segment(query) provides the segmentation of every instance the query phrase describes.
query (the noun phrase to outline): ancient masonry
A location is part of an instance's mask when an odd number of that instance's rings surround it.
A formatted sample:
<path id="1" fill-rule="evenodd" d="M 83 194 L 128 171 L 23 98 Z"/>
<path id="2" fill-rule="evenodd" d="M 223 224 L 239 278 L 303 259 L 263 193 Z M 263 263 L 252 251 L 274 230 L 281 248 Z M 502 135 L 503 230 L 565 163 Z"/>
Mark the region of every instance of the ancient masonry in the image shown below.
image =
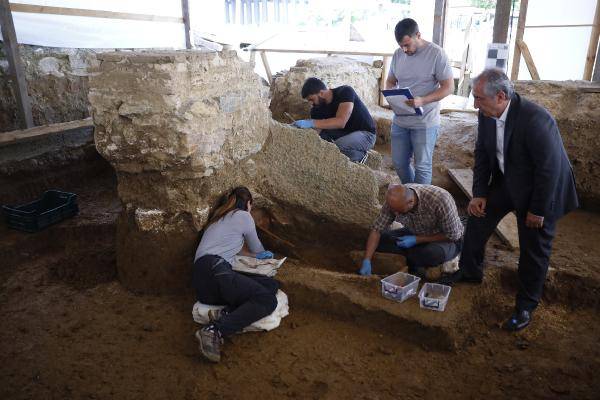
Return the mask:
<path id="1" fill-rule="evenodd" d="M 96 146 L 101 155 L 109 161 L 117 172 L 119 196 L 124 206 L 118 222 L 117 267 L 121 281 L 130 289 L 141 292 L 173 292 L 183 289 L 189 282 L 194 249 L 198 241 L 198 232 L 207 220 L 210 207 L 224 190 L 240 184 L 249 186 L 257 198 L 257 204 L 270 212 L 306 215 L 305 220 L 328 220 L 335 226 L 358 230 L 367 228 L 379 206 L 377 181 L 368 167 L 351 163 L 333 144 L 323 143 L 313 130 L 302 131 L 272 120 L 268 105 L 268 91 L 253 72 L 252 65 L 239 60 L 234 52 L 181 52 L 150 53 L 107 53 L 97 56 L 101 63 L 90 82 L 89 99 L 94 120 Z"/>

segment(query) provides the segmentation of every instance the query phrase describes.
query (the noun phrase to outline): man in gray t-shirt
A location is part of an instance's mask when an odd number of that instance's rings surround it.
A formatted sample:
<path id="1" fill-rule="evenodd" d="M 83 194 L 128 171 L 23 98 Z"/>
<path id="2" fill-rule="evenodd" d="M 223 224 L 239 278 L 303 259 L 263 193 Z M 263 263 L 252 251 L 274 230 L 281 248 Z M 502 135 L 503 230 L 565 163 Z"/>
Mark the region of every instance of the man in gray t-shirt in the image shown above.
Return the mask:
<path id="1" fill-rule="evenodd" d="M 409 87 L 415 99 L 406 101 L 410 107 L 423 107 L 423 115 L 395 114 L 391 132 L 391 144 L 393 164 L 400 179 L 403 184 L 410 183 L 431 184 L 432 168 L 432 156 L 440 124 L 440 100 L 452 93 L 454 89 L 453 75 L 446 55 L 442 48 L 421 38 L 417 23 L 409 17 L 400 21 L 395 27 L 395 36 L 400 48 L 395 51 L 391 62 L 390 69 L 386 82 L 386 89 Z M 409 163 L 414 156 L 414 169 Z"/>

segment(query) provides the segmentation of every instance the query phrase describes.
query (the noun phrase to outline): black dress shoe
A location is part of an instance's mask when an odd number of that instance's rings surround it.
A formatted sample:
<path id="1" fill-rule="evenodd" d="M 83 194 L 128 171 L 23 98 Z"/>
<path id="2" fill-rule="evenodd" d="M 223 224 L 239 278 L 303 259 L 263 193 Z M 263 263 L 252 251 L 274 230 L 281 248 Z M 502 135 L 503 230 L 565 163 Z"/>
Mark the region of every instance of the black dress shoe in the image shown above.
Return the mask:
<path id="1" fill-rule="evenodd" d="M 479 276 L 475 276 L 467 274 L 460 269 L 459 270 L 449 275 L 446 275 L 440 278 L 438 282 L 440 284 L 451 286 L 456 283 L 461 282 L 480 284 L 482 283 L 483 278 Z"/>
<path id="2" fill-rule="evenodd" d="M 531 320 L 531 313 L 526 310 L 521 310 L 513 313 L 509 319 L 505 321 L 502 327 L 508 331 L 515 332 L 523 329 L 528 326 Z"/>

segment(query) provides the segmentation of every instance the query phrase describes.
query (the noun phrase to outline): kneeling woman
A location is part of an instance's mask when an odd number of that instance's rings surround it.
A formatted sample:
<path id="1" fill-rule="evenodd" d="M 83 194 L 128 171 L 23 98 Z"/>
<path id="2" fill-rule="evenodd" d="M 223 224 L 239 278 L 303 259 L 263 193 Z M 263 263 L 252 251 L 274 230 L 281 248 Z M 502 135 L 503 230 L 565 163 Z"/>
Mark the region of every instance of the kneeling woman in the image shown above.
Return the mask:
<path id="1" fill-rule="evenodd" d="M 246 187 L 237 187 L 228 195 L 226 199 L 216 210 L 208 222 L 195 255 L 193 271 L 193 285 L 199 302 L 211 305 L 227 305 L 224 309 L 217 313 L 210 315 L 211 323 L 196 332 L 202 354 L 211 361 L 216 362 L 220 361 L 220 350 L 222 339 L 242 330 L 247 326 L 273 312 L 277 306 L 276 293 L 279 287 L 279 282 L 271 278 L 264 276 L 242 274 L 231 270 L 235 255 L 251 256 L 260 259 L 272 258 L 273 254 L 265 249 L 258 238 L 254 221 L 250 213 L 252 202 L 252 195 Z"/>

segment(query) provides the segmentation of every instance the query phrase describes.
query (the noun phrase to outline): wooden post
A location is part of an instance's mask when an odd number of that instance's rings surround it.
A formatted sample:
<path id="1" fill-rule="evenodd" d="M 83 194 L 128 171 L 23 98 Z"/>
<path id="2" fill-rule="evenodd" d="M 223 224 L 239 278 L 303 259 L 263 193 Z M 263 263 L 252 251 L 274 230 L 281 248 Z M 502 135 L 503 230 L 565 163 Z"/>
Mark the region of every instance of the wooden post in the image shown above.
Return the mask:
<path id="1" fill-rule="evenodd" d="M 524 41 L 520 39 L 517 39 L 516 43 L 520 50 L 526 63 L 528 69 L 530 73 L 532 80 L 540 80 L 540 76 L 538 72 L 532 57 L 529 51 L 528 47 Z"/>
<path id="2" fill-rule="evenodd" d="M 192 49 L 192 44 L 190 34 L 190 26 L 189 11 L 189 7 L 188 0 L 181 0 L 182 2 L 182 16 L 184 25 L 185 35 L 186 49 Z"/>
<path id="3" fill-rule="evenodd" d="M 593 82 L 600 82 L 600 46 L 599 46 L 596 54 L 595 65 L 593 74 L 592 79 Z"/>
<path id="4" fill-rule="evenodd" d="M 497 0 L 495 14 L 493 30 L 493 36 L 492 43 L 506 43 L 508 35 L 508 30 L 510 19 L 512 0 Z"/>
<path id="5" fill-rule="evenodd" d="M 594 60 L 596 56 L 598 48 L 598 43 L 600 35 L 600 0 L 597 0 L 596 8 L 595 13 L 594 20 L 589 42 L 584 72 L 583 79 L 586 80 L 591 80 L 594 64 Z"/>
<path id="6" fill-rule="evenodd" d="M 380 84 L 380 90 L 384 90 L 385 88 L 385 84 L 389 70 L 388 63 L 389 65 L 391 56 L 383 56 L 382 69 L 382 74 Z M 379 98 L 379 105 L 384 107 L 385 103 L 385 97 L 380 91 Z"/>
<path id="7" fill-rule="evenodd" d="M 266 52 L 264 51 L 260 51 L 261 58 L 266 72 L 269 83 L 269 85 L 272 85 L 273 81 L 273 79 L 270 67 L 266 56 Z"/>
<path id="8" fill-rule="evenodd" d="M 518 79 L 519 68 L 520 62 L 521 52 L 517 43 L 517 41 L 523 39 L 527 12 L 528 0 L 521 0 L 520 7 L 517 29 L 514 52 L 513 53 L 513 62 L 510 79 L 514 81 Z"/>
<path id="9" fill-rule="evenodd" d="M 459 78 L 457 88 L 457 95 L 467 97 L 469 96 L 469 88 L 470 82 L 471 70 L 470 66 L 472 57 L 470 43 L 471 28 L 473 23 L 473 17 L 471 16 L 465 30 L 464 40 L 465 46 L 461 59 L 460 68 Z"/>
<path id="10" fill-rule="evenodd" d="M 8 0 L 0 0 L 0 25 L 2 33 L 4 48 L 9 64 L 9 73 L 12 78 L 13 89 L 15 94 L 18 112 L 22 123 L 22 127 L 31 129 L 34 125 L 32 115 L 30 98 L 29 98 L 24 68 L 20 57 L 14 24 Z"/>
<path id="11" fill-rule="evenodd" d="M 444 32 L 446 12 L 446 0 L 435 0 L 434 13 L 434 17 L 433 36 L 432 41 L 436 44 L 443 47 L 444 37 Z"/>

